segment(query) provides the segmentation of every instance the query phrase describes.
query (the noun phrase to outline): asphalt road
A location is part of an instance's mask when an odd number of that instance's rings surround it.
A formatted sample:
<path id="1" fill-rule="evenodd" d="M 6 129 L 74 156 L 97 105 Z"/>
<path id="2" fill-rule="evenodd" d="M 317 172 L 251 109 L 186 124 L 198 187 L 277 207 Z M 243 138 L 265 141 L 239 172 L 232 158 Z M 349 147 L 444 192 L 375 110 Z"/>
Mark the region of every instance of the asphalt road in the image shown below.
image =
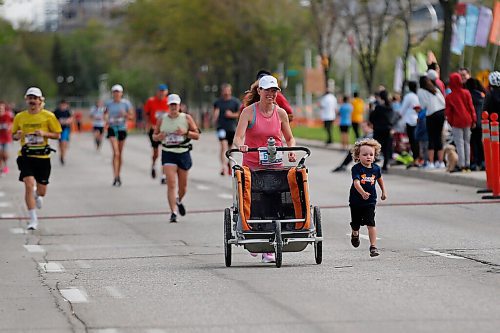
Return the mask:
<path id="1" fill-rule="evenodd" d="M 22 184 L 18 182 L 14 159 L 10 160 L 11 174 L 0 179 L 0 332 L 352 332 L 498 332 L 500 325 L 500 203 L 482 202 L 474 188 L 388 174 L 384 176 L 389 197 L 376 208 L 380 257 L 370 258 L 366 237 L 357 249 L 350 247 L 348 193 L 351 180 L 349 173 L 333 174 L 329 172 L 344 156 L 339 152 L 314 149 L 309 161 L 311 203 L 322 207 L 324 242 L 324 263 L 316 266 L 312 247 L 298 253 L 285 253 L 282 268 L 262 263 L 241 248 L 233 248 L 233 267 L 225 268 L 223 250 L 223 208 L 231 206 L 231 179 L 218 174 L 218 146 L 213 133 L 207 132 L 195 145 L 188 194 L 184 202 L 189 213 L 176 224 L 169 223 L 165 186 L 150 178 L 149 145 L 146 135 L 130 135 L 125 147 L 122 188 L 112 187 L 111 154 L 107 141 L 101 153 L 95 152 L 90 134 L 74 134 L 66 166 L 60 166 L 57 158 L 52 158 L 53 170 L 47 196 L 40 212 L 40 229 L 34 232 L 24 232 L 26 222 L 18 217 L 26 216 Z"/>

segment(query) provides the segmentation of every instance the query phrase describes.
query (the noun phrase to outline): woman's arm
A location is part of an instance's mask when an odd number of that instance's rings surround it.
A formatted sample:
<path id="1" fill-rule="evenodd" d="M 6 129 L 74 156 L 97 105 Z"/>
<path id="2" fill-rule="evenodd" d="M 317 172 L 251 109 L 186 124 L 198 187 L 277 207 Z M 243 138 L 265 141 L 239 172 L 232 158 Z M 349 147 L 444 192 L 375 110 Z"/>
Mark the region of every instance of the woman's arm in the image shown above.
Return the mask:
<path id="1" fill-rule="evenodd" d="M 292 147 L 297 145 L 296 144 L 289 122 L 288 116 L 285 110 L 280 108 L 278 108 L 279 115 L 281 122 L 281 130 L 286 141 L 288 147 Z"/>
<path id="2" fill-rule="evenodd" d="M 186 116 L 187 118 L 189 129 L 188 127 L 188 132 L 186 133 L 186 137 L 190 139 L 197 140 L 199 139 L 200 135 L 200 133 L 196 124 L 194 120 L 191 115 L 187 114 Z"/>
<path id="3" fill-rule="evenodd" d="M 248 147 L 244 145 L 244 140 L 246 131 L 248 127 L 248 125 L 251 120 L 253 115 L 251 106 L 247 106 L 249 107 L 244 108 L 240 116 L 235 133 L 234 139 L 233 142 L 236 147 L 242 151 L 246 151 Z"/>

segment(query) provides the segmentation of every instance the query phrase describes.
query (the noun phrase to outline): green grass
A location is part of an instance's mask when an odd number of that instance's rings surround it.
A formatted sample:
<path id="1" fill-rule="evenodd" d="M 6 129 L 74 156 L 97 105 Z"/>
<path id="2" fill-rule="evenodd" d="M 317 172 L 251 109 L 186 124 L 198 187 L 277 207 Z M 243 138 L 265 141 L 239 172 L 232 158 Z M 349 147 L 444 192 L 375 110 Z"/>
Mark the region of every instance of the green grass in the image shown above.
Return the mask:
<path id="1" fill-rule="evenodd" d="M 324 127 L 316 127 L 298 126 L 293 128 L 292 127 L 293 136 L 297 138 L 309 139 L 313 140 L 326 141 L 327 136 Z M 340 130 L 338 126 L 334 126 L 332 131 L 333 135 L 333 140 L 336 144 L 340 142 Z M 355 140 L 354 132 L 351 127 L 350 132 L 350 142 L 354 144 Z"/>

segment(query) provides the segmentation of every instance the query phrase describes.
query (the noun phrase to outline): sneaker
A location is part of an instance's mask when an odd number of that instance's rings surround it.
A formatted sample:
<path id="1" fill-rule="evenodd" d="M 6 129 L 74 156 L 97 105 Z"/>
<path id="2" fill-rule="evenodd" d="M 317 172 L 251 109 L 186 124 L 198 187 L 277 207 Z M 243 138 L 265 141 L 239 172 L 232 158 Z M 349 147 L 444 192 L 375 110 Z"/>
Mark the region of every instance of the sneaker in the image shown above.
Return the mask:
<path id="1" fill-rule="evenodd" d="M 184 205 L 180 202 L 179 201 L 177 197 L 176 202 L 178 209 L 180 215 L 183 216 L 187 213 L 186 212 Z"/>
<path id="2" fill-rule="evenodd" d="M 374 246 L 370 246 L 370 257 L 375 257 L 379 255 L 378 249 Z"/>
<path id="3" fill-rule="evenodd" d="M 443 169 L 446 168 L 445 164 L 442 160 L 441 162 L 437 162 L 435 163 L 435 167 L 439 169 Z"/>
<path id="4" fill-rule="evenodd" d="M 156 171 L 154 167 L 153 167 L 151 171 L 151 176 L 154 180 L 156 177 Z"/>
<path id="5" fill-rule="evenodd" d="M 435 165 L 433 163 L 429 162 L 424 166 L 424 169 L 429 170 L 435 169 Z"/>
<path id="6" fill-rule="evenodd" d="M 276 262 L 274 253 L 263 253 L 262 256 L 262 262 L 265 263 L 272 263 Z"/>
<path id="7" fill-rule="evenodd" d="M 358 235 L 354 236 L 352 232 L 351 234 L 351 242 L 352 246 L 356 248 L 359 247 L 360 243 L 359 236 L 359 232 Z"/>
<path id="8" fill-rule="evenodd" d="M 258 253 L 249 252 L 252 257 L 257 257 L 258 255 Z"/>
<path id="9" fill-rule="evenodd" d="M 5 166 L 2 171 L 3 174 L 8 174 L 9 172 L 9 168 L 6 166 Z"/>
<path id="10" fill-rule="evenodd" d="M 43 201 L 43 197 L 39 196 L 36 191 L 35 189 L 34 191 L 34 195 L 33 193 L 35 200 L 36 208 L 41 209 L 42 207 Z"/>
<path id="11" fill-rule="evenodd" d="M 29 224 L 28 224 L 26 229 L 29 230 L 36 230 L 38 226 L 38 221 L 36 220 L 32 220 L 34 221 L 30 221 Z"/>
<path id="12" fill-rule="evenodd" d="M 113 182 L 113 186 L 114 186 L 118 187 L 122 185 L 122 183 L 120 177 L 116 177 Z"/>
<path id="13" fill-rule="evenodd" d="M 174 213 L 172 213 L 170 219 L 170 223 L 176 223 L 177 221 L 177 215 Z"/>
<path id="14" fill-rule="evenodd" d="M 161 184 L 164 185 L 167 183 L 167 180 L 165 175 L 163 175 L 161 179 Z"/>

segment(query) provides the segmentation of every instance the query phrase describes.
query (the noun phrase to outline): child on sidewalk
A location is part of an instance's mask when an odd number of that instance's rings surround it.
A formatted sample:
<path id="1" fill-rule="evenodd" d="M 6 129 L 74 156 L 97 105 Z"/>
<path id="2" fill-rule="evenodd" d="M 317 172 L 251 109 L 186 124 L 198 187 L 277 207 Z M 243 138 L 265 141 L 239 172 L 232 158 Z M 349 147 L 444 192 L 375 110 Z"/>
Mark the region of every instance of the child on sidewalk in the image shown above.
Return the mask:
<path id="1" fill-rule="evenodd" d="M 351 168 L 353 182 L 350 189 L 349 203 L 351 214 L 351 244 L 356 248 L 360 245 L 359 236 L 359 230 L 361 225 L 367 225 L 370 242 L 370 256 L 374 257 L 379 255 L 376 243 L 375 210 L 377 196 L 376 189 L 376 183 L 377 181 L 382 191 L 380 199 L 385 200 L 387 197 L 380 167 L 374 163 L 375 159 L 379 154 L 381 150 L 381 146 L 375 139 L 364 139 L 357 141 L 351 151 L 355 162 L 358 162 Z"/>

